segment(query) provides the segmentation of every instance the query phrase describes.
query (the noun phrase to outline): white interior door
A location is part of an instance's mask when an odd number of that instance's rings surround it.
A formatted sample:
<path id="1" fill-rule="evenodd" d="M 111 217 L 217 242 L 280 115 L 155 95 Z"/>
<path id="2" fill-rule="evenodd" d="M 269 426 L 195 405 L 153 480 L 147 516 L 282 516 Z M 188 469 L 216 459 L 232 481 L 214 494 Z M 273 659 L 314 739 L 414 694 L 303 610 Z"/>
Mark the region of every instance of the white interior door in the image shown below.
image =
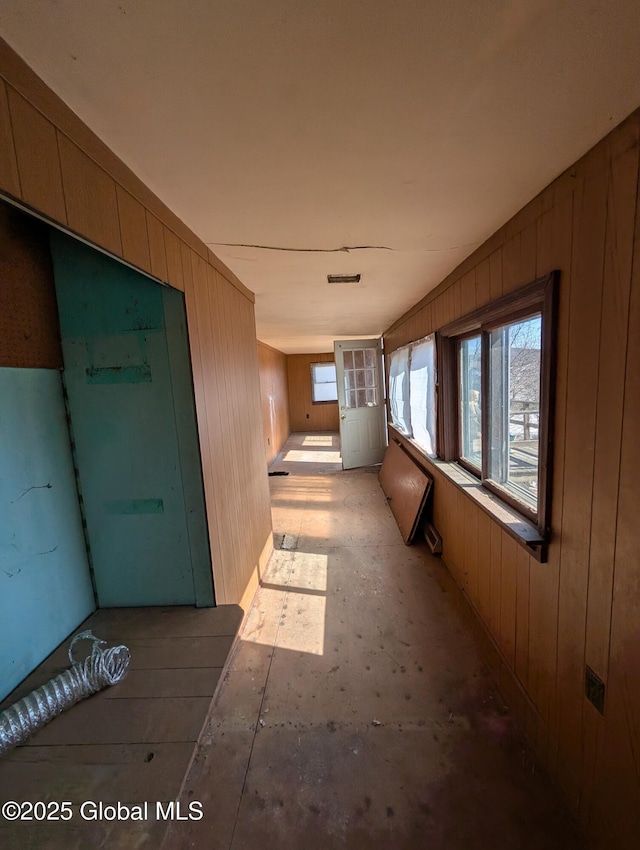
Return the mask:
<path id="1" fill-rule="evenodd" d="M 387 442 L 386 417 L 382 363 L 382 347 L 380 339 L 340 340 L 334 342 L 339 410 L 342 461 L 344 470 L 382 462 Z"/>

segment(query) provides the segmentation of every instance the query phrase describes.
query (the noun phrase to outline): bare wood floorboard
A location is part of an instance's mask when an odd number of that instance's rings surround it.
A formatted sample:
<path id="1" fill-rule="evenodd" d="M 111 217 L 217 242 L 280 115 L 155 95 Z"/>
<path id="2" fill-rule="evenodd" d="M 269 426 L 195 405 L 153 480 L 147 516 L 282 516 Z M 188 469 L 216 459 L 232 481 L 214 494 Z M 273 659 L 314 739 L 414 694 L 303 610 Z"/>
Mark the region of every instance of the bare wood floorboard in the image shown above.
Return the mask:
<path id="1" fill-rule="evenodd" d="M 99 609 L 73 633 L 88 629 L 111 644 L 124 643 L 131 649 L 131 666 L 123 681 L 73 706 L 0 761 L 0 800 L 69 802 L 73 804 L 74 817 L 69 823 L 11 823 L 0 819 L 0 848 L 15 848 L 110 846 L 110 824 L 86 822 L 79 816 L 79 806 L 87 800 L 108 803 L 140 804 L 146 801 L 171 801 L 177 798 L 203 728 L 217 684 L 243 615 L 239 606 L 229 605 L 200 610 L 190 607 Z M 67 650 L 70 638 L 60 645 L 0 706 L 5 708 L 68 667 Z M 151 819 L 132 828 L 142 830 L 142 837 L 151 835 L 155 825 Z M 130 837 L 133 844 L 142 838 Z"/>

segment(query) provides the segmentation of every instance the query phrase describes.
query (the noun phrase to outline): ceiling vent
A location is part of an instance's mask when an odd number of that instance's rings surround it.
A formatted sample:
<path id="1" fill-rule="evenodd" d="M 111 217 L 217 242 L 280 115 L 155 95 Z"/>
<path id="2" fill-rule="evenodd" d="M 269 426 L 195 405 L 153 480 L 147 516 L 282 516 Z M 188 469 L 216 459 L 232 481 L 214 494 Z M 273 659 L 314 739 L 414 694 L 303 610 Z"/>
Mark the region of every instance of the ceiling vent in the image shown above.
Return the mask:
<path id="1" fill-rule="evenodd" d="M 329 284 L 338 284 L 359 283 L 361 279 L 361 274 L 337 274 L 333 275 L 329 274 L 331 275 L 327 275 L 327 280 Z"/>

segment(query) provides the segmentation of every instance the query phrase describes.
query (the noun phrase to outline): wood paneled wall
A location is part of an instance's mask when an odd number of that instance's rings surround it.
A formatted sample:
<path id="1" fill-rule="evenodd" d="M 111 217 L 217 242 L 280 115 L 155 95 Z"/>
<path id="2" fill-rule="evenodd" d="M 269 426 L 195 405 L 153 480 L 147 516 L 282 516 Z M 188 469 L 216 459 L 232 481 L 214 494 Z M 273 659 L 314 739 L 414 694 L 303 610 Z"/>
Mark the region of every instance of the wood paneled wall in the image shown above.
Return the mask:
<path id="1" fill-rule="evenodd" d="M 258 575 L 272 551 L 270 503 L 264 455 L 253 295 L 221 261 L 123 164 L 31 70 L 4 41 L 0 40 L 0 191 L 19 200 L 42 215 L 163 282 L 185 292 L 201 452 L 217 602 L 247 605 L 257 587 Z"/>
<path id="2" fill-rule="evenodd" d="M 39 368 L 61 369 L 62 356 L 54 282 L 46 227 L 32 217 L 22 213 L 7 203 L 0 202 L 0 367 Z"/>
<path id="3" fill-rule="evenodd" d="M 312 400 L 310 364 L 318 362 L 333 362 L 335 358 L 333 352 L 323 354 L 296 354 L 287 356 L 289 399 L 290 425 L 292 432 L 318 431 L 339 431 L 338 402 L 314 404 Z"/>
<path id="4" fill-rule="evenodd" d="M 260 375 L 261 397 L 266 460 L 268 466 L 275 459 L 290 433 L 287 369 L 287 356 L 278 350 L 258 341 L 258 355 Z"/>
<path id="5" fill-rule="evenodd" d="M 443 535 L 445 560 L 497 647 L 502 687 L 542 764 L 556 781 L 581 824 L 603 847 L 630 850 L 638 845 L 640 826 L 640 553 L 636 535 L 640 497 L 640 231 L 638 184 L 640 110 L 629 118 L 518 213 L 432 292 L 385 332 L 386 351 L 419 337 L 555 268 L 561 271 L 553 474 L 552 537 L 547 564 L 539 564 L 468 497 L 434 468 L 435 523 Z M 585 697 L 585 665 L 589 665 L 606 683 L 606 707 L 602 717 Z"/>

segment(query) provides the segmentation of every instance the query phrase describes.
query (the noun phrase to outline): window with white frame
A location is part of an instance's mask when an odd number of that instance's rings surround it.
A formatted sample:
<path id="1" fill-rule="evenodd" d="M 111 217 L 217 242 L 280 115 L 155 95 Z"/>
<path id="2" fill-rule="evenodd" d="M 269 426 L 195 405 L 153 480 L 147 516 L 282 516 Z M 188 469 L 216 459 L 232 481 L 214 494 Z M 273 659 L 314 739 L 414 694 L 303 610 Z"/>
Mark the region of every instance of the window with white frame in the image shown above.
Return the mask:
<path id="1" fill-rule="evenodd" d="M 336 369 L 335 362 L 311 363 L 311 376 L 312 402 L 317 403 L 336 402 L 338 398 L 337 393 L 337 388 Z"/>

